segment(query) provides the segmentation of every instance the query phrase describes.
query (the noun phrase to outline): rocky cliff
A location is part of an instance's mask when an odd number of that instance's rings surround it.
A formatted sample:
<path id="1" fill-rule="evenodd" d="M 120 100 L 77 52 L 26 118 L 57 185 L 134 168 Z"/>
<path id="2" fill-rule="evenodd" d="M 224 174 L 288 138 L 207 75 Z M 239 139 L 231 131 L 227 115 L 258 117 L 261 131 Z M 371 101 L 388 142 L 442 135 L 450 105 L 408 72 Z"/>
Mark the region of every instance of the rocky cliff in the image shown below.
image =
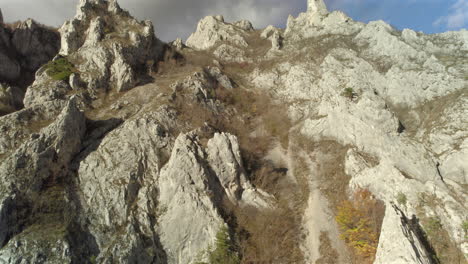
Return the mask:
<path id="1" fill-rule="evenodd" d="M 41 25 L 31 19 L 13 24 L 4 24 L 0 10 L 0 108 L 0 116 L 22 108 L 22 103 L 26 87 L 32 82 L 34 74 L 38 68 L 53 58 L 57 53 L 60 46 L 60 37 L 58 33 L 55 29 Z"/>
<path id="2" fill-rule="evenodd" d="M 289 18 L 285 29 L 270 27 L 258 30 L 248 21 L 228 22 L 221 16 L 205 17 L 184 45 L 181 40 L 166 44 L 156 38 L 152 22 L 136 20 L 113 0 L 80 0 L 76 16 L 60 28 L 60 48 L 43 43 L 45 32 L 39 33 L 30 19 L 14 30 L 0 26 L 0 80 L 0 110 L 5 112 L 0 121 L 0 262 L 19 263 L 465 263 L 468 252 L 467 234 L 468 134 L 468 31 L 427 35 L 407 29 L 400 31 L 380 20 L 366 24 L 354 21 L 341 12 L 329 12 L 322 0 L 308 0 L 308 12 Z M 14 80 L 24 74 L 23 69 L 35 72 L 34 82 L 27 87 L 25 97 L 15 95 Z"/>

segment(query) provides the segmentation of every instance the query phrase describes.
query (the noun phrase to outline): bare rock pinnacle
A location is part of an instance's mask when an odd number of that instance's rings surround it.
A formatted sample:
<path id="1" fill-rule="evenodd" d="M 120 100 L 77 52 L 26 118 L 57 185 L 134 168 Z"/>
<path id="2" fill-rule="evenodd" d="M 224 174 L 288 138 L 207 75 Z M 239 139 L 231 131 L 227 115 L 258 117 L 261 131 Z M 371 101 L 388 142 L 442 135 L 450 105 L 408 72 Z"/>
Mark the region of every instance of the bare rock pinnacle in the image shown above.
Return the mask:
<path id="1" fill-rule="evenodd" d="M 323 14 L 322 15 L 329 13 L 328 12 L 327 8 L 323 0 L 308 0 L 308 12 L 313 13 Z"/>

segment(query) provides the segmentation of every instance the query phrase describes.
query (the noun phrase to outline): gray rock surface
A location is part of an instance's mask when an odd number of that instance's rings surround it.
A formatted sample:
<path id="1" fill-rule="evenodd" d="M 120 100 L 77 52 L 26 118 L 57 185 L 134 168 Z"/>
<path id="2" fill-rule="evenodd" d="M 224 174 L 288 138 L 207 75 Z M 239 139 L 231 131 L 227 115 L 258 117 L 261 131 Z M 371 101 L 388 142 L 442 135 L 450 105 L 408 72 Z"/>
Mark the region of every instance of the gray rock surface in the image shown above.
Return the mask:
<path id="1" fill-rule="evenodd" d="M 89 137 L 89 144 L 83 153 L 78 157 L 79 163 L 78 176 L 80 197 L 83 212 L 89 225 L 89 231 L 95 238 L 100 253 L 96 258 L 98 262 L 109 263 L 116 260 L 122 263 L 137 263 L 141 261 L 148 263 L 153 259 L 163 261 L 165 257 L 159 244 L 159 239 L 155 229 L 156 221 L 159 217 L 157 213 L 158 199 L 158 184 L 159 172 L 171 149 L 171 142 L 163 127 L 158 124 L 156 115 L 148 114 L 127 122 L 109 133 L 100 141 L 95 141 Z"/>
<path id="2" fill-rule="evenodd" d="M 460 161 L 468 158 L 466 150 L 466 132 L 468 128 L 465 121 L 467 81 L 459 71 L 466 68 L 466 55 L 458 52 L 466 46 L 466 31 L 455 32 L 428 36 L 408 30 L 400 32 L 383 22 L 372 22 L 366 25 L 355 22 L 338 12 L 323 14 L 309 11 L 289 20 L 284 36 L 285 47 L 283 51 L 290 57 L 294 54 L 303 54 L 304 60 L 289 62 L 281 53 L 271 55 L 267 59 L 284 60 L 271 69 L 263 70 L 259 68 L 251 73 L 250 78 L 254 85 L 268 90 L 283 102 L 289 102 L 289 115 L 300 124 L 302 134 L 315 142 L 334 140 L 343 145 L 352 146 L 377 160 L 379 165 L 375 167 L 356 162 L 357 158 L 349 158 L 346 163 L 347 173 L 352 178 L 350 186 L 368 188 L 380 198 L 388 203 L 394 201 L 398 191 L 407 194 L 410 205 L 406 214 L 427 217 L 438 215 L 454 243 L 466 254 L 468 244 L 461 239 L 460 226 L 466 216 L 466 194 L 461 186 L 466 182 L 465 163 Z M 390 245 L 393 236 L 402 235 L 400 226 L 389 220 L 395 214 L 390 211 L 383 224 L 383 231 L 389 232 L 378 252 L 378 263 L 389 263 L 396 255 L 410 262 L 416 258 L 417 251 L 408 251 L 407 243 L 413 243 L 410 237 L 401 237 L 400 244 L 394 243 Z M 425 214 L 415 212 L 419 193 L 434 193 L 444 206 L 425 207 Z M 427 114 L 425 106 L 440 105 L 436 113 Z M 343 96 L 345 87 L 353 90 L 353 99 Z M 412 128 L 412 132 L 405 132 L 401 125 L 400 120 Z M 297 41 L 307 42 L 308 46 L 297 46 Z M 415 245 L 421 252 L 425 249 Z M 263 34 L 270 34 L 271 28 Z M 328 33 L 334 37 L 325 37 Z M 454 65 L 452 69 L 446 65 Z M 348 157 L 356 157 L 355 153 Z"/>
<path id="3" fill-rule="evenodd" d="M 420 235 L 415 229 L 417 227 L 417 223 L 407 218 L 399 208 L 393 204 L 388 204 L 385 214 L 385 218 L 379 242 L 375 264 L 380 264 L 415 263 L 428 264 L 432 263 L 432 259 L 422 243 Z"/>
<path id="4" fill-rule="evenodd" d="M 208 16 L 201 20 L 198 25 L 196 32 L 191 35 L 186 41 L 186 45 L 192 48 L 199 50 L 205 50 L 213 47 L 217 44 L 224 41 L 237 46 L 243 47 L 247 47 L 248 45 L 244 37 L 244 33 L 249 30 L 246 22 L 242 22 L 236 25 L 224 22 L 224 18 L 212 16 Z"/>
<path id="5" fill-rule="evenodd" d="M 171 65 L 170 58 L 152 83 L 136 86 L 151 65 L 157 65 L 164 48 L 154 35 L 152 23 L 136 21 L 114 1 L 80 0 L 76 16 L 60 28 L 62 40 L 60 52 L 78 69 L 65 81 L 53 81 L 41 65 L 53 52 L 53 45 L 40 45 L 48 35 L 41 26 L 31 20 L 24 22 L 16 32 L 0 27 L 0 78 L 17 78 L 22 70 L 39 69 L 24 98 L 24 109 L 0 117 L 0 263 L 206 263 L 221 228 L 226 226 L 241 250 L 260 237 L 262 250 L 272 242 L 262 236 L 286 225 L 298 233 L 292 236 L 285 231 L 284 247 L 291 246 L 287 240 L 294 240 L 294 247 L 302 249 L 305 263 L 322 259 L 322 233 L 326 233 L 339 263 L 348 263 L 349 256 L 333 219 L 334 195 L 344 198 L 345 194 L 330 194 L 329 186 L 350 191 L 365 188 L 386 205 L 375 263 L 432 263 L 421 230 L 430 227 L 422 220 L 437 216 L 447 237 L 462 255 L 468 253 L 468 245 L 462 225 L 467 220 L 468 98 L 467 61 L 468 39 L 467 30 L 429 35 L 407 29 L 400 31 L 381 21 L 365 24 L 354 21 L 340 11 L 328 12 L 323 0 L 308 0 L 308 11 L 290 19 L 284 32 L 271 26 L 256 32 L 249 21 L 226 23 L 221 15 L 203 18 L 185 46 L 180 40 L 173 43 L 170 51 L 185 57 L 185 65 Z M 0 111 L 14 112 L 21 96 L 12 84 L 0 86 Z M 13 55 L 21 53 L 29 56 L 29 69 Z M 406 196 L 404 205 L 396 197 L 401 194 Z M 287 115 L 293 125 L 283 121 L 282 115 Z M 279 114 L 277 104 L 286 108 Z"/>
<path id="6" fill-rule="evenodd" d="M 40 25 L 31 19 L 20 23 L 16 28 L 11 30 L 6 28 L 3 24 L 0 24 L 0 80 L 5 81 L 20 81 L 21 85 L 25 81 L 17 80 L 22 74 L 24 79 L 28 79 L 30 74 L 33 74 L 37 69 L 56 55 L 60 46 L 60 38 L 56 30 Z"/>
<path id="7" fill-rule="evenodd" d="M 46 63 L 57 54 L 60 44 L 59 34 L 56 29 L 48 28 L 41 26 L 31 19 L 28 19 L 20 24 L 14 31 L 12 35 L 12 44 L 15 48 L 16 52 L 23 58 L 20 62 L 22 69 L 30 72 L 34 72 L 41 66 Z"/>
<path id="8" fill-rule="evenodd" d="M 137 72 L 141 66 L 147 67 L 159 59 L 164 45 L 155 37 L 153 25 L 150 21 L 138 21 L 130 16 L 128 12 L 121 9 L 116 1 L 86 0 L 79 3 L 76 16 L 71 20 L 66 22 L 60 29 L 62 43 L 60 54 L 68 57 L 80 73 L 78 78 L 86 84 L 88 89 L 95 91 L 113 88 L 120 92 L 126 91 L 137 85 L 141 73 Z"/>
<path id="9" fill-rule="evenodd" d="M 41 105 L 47 102 L 58 101 L 66 101 L 72 89 L 67 81 L 53 80 L 47 73 L 45 67 L 41 67 L 36 73 L 36 77 L 34 82 L 27 90 L 23 102 L 25 107 L 29 107 L 37 105 Z"/>
<path id="10" fill-rule="evenodd" d="M 217 194 L 212 192 L 218 191 L 213 178 L 204 159 L 206 154 L 192 134 L 182 134 L 176 139 L 170 159 L 161 172 L 159 183 L 160 188 L 159 199 L 160 215 L 158 225 L 158 231 L 161 235 L 161 241 L 168 256 L 168 263 L 195 263 L 198 257 L 203 256 L 210 245 L 214 244 L 216 233 L 225 224 L 217 209 L 214 200 Z"/>
<path id="11" fill-rule="evenodd" d="M 71 99 L 55 122 L 42 130 L 39 134 L 35 134 L 15 151 L 3 160 L 0 166 L 0 178 L 2 179 L 0 187 L 0 243 L 3 247 L 0 251 L 0 259 L 7 263 L 32 262 L 37 263 L 41 262 L 62 263 L 70 263 L 70 256 L 68 248 L 64 223 L 57 219 L 51 211 L 42 215 L 36 211 L 36 202 L 41 199 L 48 182 L 62 179 L 67 176 L 67 169 L 71 160 L 80 149 L 85 130 L 85 121 L 84 114 L 77 109 L 75 100 Z M 60 191 L 56 195 L 60 196 Z"/>

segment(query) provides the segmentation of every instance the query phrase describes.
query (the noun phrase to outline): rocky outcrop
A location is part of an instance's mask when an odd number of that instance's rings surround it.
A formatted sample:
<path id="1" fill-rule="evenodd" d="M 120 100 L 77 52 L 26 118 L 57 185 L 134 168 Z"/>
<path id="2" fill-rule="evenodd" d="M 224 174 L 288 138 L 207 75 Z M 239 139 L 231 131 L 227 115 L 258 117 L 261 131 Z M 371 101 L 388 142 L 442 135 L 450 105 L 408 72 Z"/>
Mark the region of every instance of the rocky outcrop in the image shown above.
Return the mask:
<path id="1" fill-rule="evenodd" d="M 39 69 L 24 98 L 24 109 L 0 117 L 0 263 L 205 263 L 219 240 L 219 231 L 227 229 L 232 239 L 224 250 L 232 250 L 236 256 L 267 256 L 285 263 L 307 261 L 349 263 L 351 258 L 339 236 L 332 209 L 356 190 L 366 187 L 385 207 L 375 263 L 430 263 L 435 256 L 422 230 L 430 228 L 426 220 L 436 217 L 449 249 L 466 255 L 468 247 L 462 225 L 466 222 L 467 144 L 467 31 L 428 35 L 408 30 L 399 31 L 381 21 L 365 24 L 353 21 L 342 12 L 328 12 L 322 0 L 309 0 L 307 12 L 289 20 L 285 31 L 269 26 L 260 33 L 247 20 L 227 24 L 221 16 L 205 17 L 187 42 L 187 49 L 179 39 L 166 48 L 184 57 L 186 64 L 176 66 L 169 57 L 151 83 L 135 87 L 159 58 L 165 47 L 155 36 L 150 22 L 139 22 L 119 7 L 116 1 L 81 0 L 75 18 L 63 24 L 61 53 L 54 61 L 65 59 L 73 64 L 72 74 L 64 80 L 53 80 L 40 65 L 45 58 L 33 52 L 51 55 L 53 46 L 41 48 L 40 26 L 29 20 L 16 31 L 0 28 L 0 75 L 20 75 L 24 67 L 14 54 L 29 54 L 30 64 Z M 1 85 L 0 90 L 0 111 L 15 111 L 20 97 L 12 85 Z"/>
<path id="2" fill-rule="evenodd" d="M 170 159 L 161 172 L 159 183 L 160 188 L 159 201 L 160 216 L 158 223 L 158 231 L 161 235 L 161 241 L 168 256 L 168 263 L 195 263 L 200 256 L 202 258 L 209 246 L 214 244 L 216 234 L 223 225 L 224 221 L 218 211 L 215 202 L 220 193 L 214 178 L 207 165 L 204 161 L 205 153 L 193 135 L 182 134 L 176 139 Z"/>
<path id="3" fill-rule="evenodd" d="M 66 101 L 72 89 L 67 81 L 61 80 L 53 80 L 47 73 L 47 69 L 43 67 L 37 71 L 34 83 L 27 89 L 23 102 L 25 107 L 30 107 L 43 104 L 47 102 L 60 101 Z"/>
<path id="4" fill-rule="evenodd" d="M 191 35 L 187 40 L 186 45 L 197 50 L 205 50 L 214 47 L 221 42 L 226 42 L 241 47 L 247 47 L 248 45 L 244 37 L 245 32 L 252 30 L 251 24 L 247 21 L 230 24 L 225 22 L 223 16 L 208 16 L 201 20 L 198 25 L 196 32 Z"/>
<path id="5" fill-rule="evenodd" d="M 10 38 L 11 40 L 11 32 L 5 28 L 3 24 L 0 24 L 0 79 L 3 81 L 9 81 L 16 80 L 20 76 L 21 70 L 19 62 L 14 58 L 14 48 L 11 43 Z"/>
<path id="6" fill-rule="evenodd" d="M 60 44 L 60 38 L 58 32 L 54 29 L 39 24 L 32 19 L 28 19 L 14 28 L 9 28 L 0 22 L 0 115 L 7 114 L 21 109 L 23 105 L 23 99 L 26 88 L 34 79 L 34 72 L 51 59 L 57 54 Z"/>
<path id="7" fill-rule="evenodd" d="M 457 51 L 465 48 L 466 31 L 429 36 L 406 30 L 401 32 L 382 22 L 372 22 L 366 25 L 355 22 L 338 12 L 326 13 L 308 11 L 297 18 L 290 18 L 284 37 L 284 52 L 306 56 L 303 61 L 289 62 L 279 53 L 269 58 L 286 60 L 267 70 L 254 70 L 250 78 L 256 86 L 270 90 L 279 100 L 290 102 L 289 115 L 299 122 L 305 121 L 300 125 L 302 134 L 314 141 L 335 140 L 342 145 L 353 146 L 356 150 L 351 151 L 346 162 L 346 172 L 352 179 L 349 186 L 367 188 L 387 203 L 393 202 L 399 191 L 408 197 L 407 215 L 427 218 L 437 214 L 452 240 L 466 253 L 466 242 L 460 241 L 460 228 L 466 207 L 464 203 L 466 196 L 461 186 L 465 182 L 464 163 L 459 160 L 466 157 L 465 138 L 466 125 L 462 125 L 464 118 L 466 95 L 463 91 L 467 83 L 458 70 L 466 67 L 466 63 L 458 59 L 466 57 Z M 412 243 L 411 237 L 401 237 L 401 244 L 394 243 L 392 251 L 407 255 L 401 257 L 409 261 L 420 253 L 408 246 Z M 422 193 L 434 193 L 444 206 L 423 206 L 425 213 L 418 212 L 418 196 Z M 390 219 L 396 215 L 387 205 L 388 216 L 384 219 L 383 230 L 399 230 Z M 392 255 L 384 252 L 393 246 L 382 246 L 378 255 L 382 264 L 387 262 Z M 378 161 L 378 166 L 359 157 L 355 152 L 361 152 Z M 429 105 L 440 105 L 438 113 L 424 114 Z M 309 41 L 307 46 L 296 47 L 298 40 Z M 410 125 L 412 132 L 406 132 L 401 122 Z M 346 97 L 345 88 L 353 92 L 351 96 Z M 451 70 L 446 66 L 450 64 L 455 67 Z M 271 27 L 264 35 L 271 34 Z M 416 245 L 421 251 L 425 246 Z M 299 103 L 307 97 L 305 104 Z"/>
<path id="8" fill-rule="evenodd" d="M 5 22 L 3 20 L 3 15 L 1 9 L 0 10 L 0 23 L 1 23 Z"/>
<path id="9" fill-rule="evenodd" d="M 12 45 L 14 46 L 17 53 L 22 58 L 20 61 L 21 68 L 29 72 L 34 72 L 41 66 L 52 59 L 57 53 L 60 46 L 59 34 L 55 29 L 42 26 L 37 23 L 32 19 L 28 19 L 20 24 L 13 32 L 12 37 Z"/>
<path id="10" fill-rule="evenodd" d="M 32 79 L 28 76 L 32 74 L 41 66 L 53 58 L 57 53 L 60 46 L 60 38 L 58 32 L 54 29 L 39 24 L 32 19 L 28 19 L 13 29 L 8 29 L 2 24 L 0 24 L 0 58 L 0 80 L 7 81 L 19 81 L 22 86 L 28 82 L 17 80 L 22 74 L 24 79 Z"/>
<path id="11" fill-rule="evenodd" d="M 87 89 L 95 91 L 113 88 L 120 92 L 131 89 L 138 83 L 140 78 L 148 73 L 148 68 L 152 67 L 161 55 L 163 44 L 155 37 L 153 25 L 150 21 L 140 22 L 130 16 L 128 12 L 121 9 L 116 1 L 92 0 L 84 0 L 78 5 L 76 17 L 67 22 L 60 28 L 62 43 L 60 54 L 68 57 L 80 73 L 78 78 L 86 84 Z"/>
<path id="12" fill-rule="evenodd" d="M 328 12 L 323 0 L 308 0 L 308 8 L 307 12 L 299 14 L 297 18 L 290 16 L 288 17 L 287 26 L 285 31 L 285 35 L 288 35 L 291 41 L 297 41 L 306 38 L 321 36 L 326 34 L 349 35 L 356 34 L 364 25 L 363 23 L 355 22 L 349 17 L 341 11 Z"/>
<path id="13" fill-rule="evenodd" d="M 312 13 L 316 13 L 322 15 L 324 15 L 328 13 L 327 7 L 323 1 L 324 0 L 308 0 L 307 11 L 307 12 Z"/>
<path id="14" fill-rule="evenodd" d="M 419 225 L 416 219 L 409 219 L 396 205 L 392 204 L 387 206 L 385 217 L 380 237 L 375 264 L 410 263 L 432 264 L 432 257 L 421 240 L 425 239 L 419 231 Z"/>
<path id="15" fill-rule="evenodd" d="M 124 263 L 149 263 L 153 260 L 164 263 L 166 258 L 165 254 L 159 243 L 159 237 L 155 230 L 159 215 L 157 215 L 158 199 L 158 183 L 159 173 L 171 149 L 171 142 L 164 128 L 157 123 L 158 116 L 154 114 L 147 114 L 134 120 L 127 121 L 119 127 L 111 131 L 100 141 L 95 141 L 92 136 L 85 144 L 89 144 L 82 154 L 77 159 L 80 199 L 84 217 L 83 221 L 89 223 L 87 227 L 91 235 L 95 238 L 100 254 L 95 256 L 97 261 L 101 263 L 109 263 L 113 261 Z M 111 128 L 117 125 L 109 121 Z M 96 134 L 98 138 L 103 136 Z"/>
<path id="16" fill-rule="evenodd" d="M 247 179 L 243 166 L 239 145 L 236 137 L 226 133 L 215 133 L 214 137 L 208 141 L 207 150 L 208 158 L 208 162 L 216 175 L 229 200 L 235 204 L 248 205 L 258 208 L 266 208 L 270 207 L 269 201 L 272 197 L 260 190 L 256 190 Z"/>
<path id="17" fill-rule="evenodd" d="M 2 179 L 0 187 L 0 243 L 3 247 L 0 251 L 0 259 L 9 263 L 15 263 L 19 261 L 34 262 L 43 262 L 48 260 L 65 263 L 69 263 L 71 259 L 65 232 L 66 226 L 56 214 L 58 208 L 51 208 L 46 211 L 39 211 L 37 206 L 41 200 L 50 198 L 51 193 L 46 191 L 50 182 L 63 180 L 67 175 L 67 170 L 71 160 L 80 149 L 85 130 L 85 117 L 76 107 L 76 103 L 73 98 L 64 109 L 56 121 L 38 134 L 34 134 L 14 152 L 2 161 L 0 168 L 0 178 Z M 66 199 L 58 188 L 53 199 Z M 53 203 L 50 199 L 47 203 Z"/>

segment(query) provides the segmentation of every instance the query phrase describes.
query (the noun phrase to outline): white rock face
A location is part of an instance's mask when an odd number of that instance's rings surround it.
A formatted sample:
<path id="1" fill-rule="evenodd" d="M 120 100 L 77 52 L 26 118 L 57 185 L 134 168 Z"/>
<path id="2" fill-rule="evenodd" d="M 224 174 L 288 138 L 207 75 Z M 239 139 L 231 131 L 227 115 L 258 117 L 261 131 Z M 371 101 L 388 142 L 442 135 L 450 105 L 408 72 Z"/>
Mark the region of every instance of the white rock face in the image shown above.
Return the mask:
<path id="1" fill-rule="evenodd" d="M 238 142 L 235 136 L 225 133 L 220 134 L 216 133 L 213 138 L 208 141 L 207 153 L 208 155 L 208 162 L 219 180 L 226 194 L 230 201 L 236 204 L 240 201 L 241 204 L 250 205 L 259 208 L 266 208 L 270 207 L 268 200 L 272 198 L 266 194 L 263 198 L 264 192 L 255 190 L 246 177 L 243 166 Z"/>
<path id="2" fill-rule="evenodd" d="M 136 21 L 114 1 L 80 0 L 76 17 L 63 25 L 61 54 L 73 63 L 78 70 L 66 81 L 54 81 L 40 67 L 24 98 L 24 109 L 0 117 L 0 263 L 190 263 L 205 262 L 221 227 L 227 227 L 240 244 L 245 240 L 238 231 L 244 227 L 238 214 L 254 212 L 274 216 L 288 206 L 301 208 L 294 217 L 300 231 L 297 235 L 306 263 L 321 259 L 321 232 L 326 232 L 331 246 L 337 250 L 337 263 L 349 263 L 344 242 L 340 240 L 331 205 L 336 204 L 323 189 L 342 183 L 328 182 L 337 175 L 349 179 L 348 192 L 364 187 L 385 203 L 386 207 L 375 263 L 432 263 L 419 229 L 426 229 L 424 218 L 437 216 L 452 242 L 467 256 L 468 244 L 461 226 L 467 220 L 468 100 L 466 74 L 468 70 L 468 31 L 428 35 L 407 29 L 400 32 L 382 21 L 365 24 L 353 21 L 342 12 L 328 12 L 322 0 L 308 0 L 308 12 L 289 18 L 286 31 L 269 26 L 258 36 L 249 21 L 226 23 L 221 15 L 204 18 L 187 42 L 189 49 L 178 39 L 170 51 L 184 55 L 207 56 L 208 64 L 216 57 L 215 67 L 196 62 L 163 72 L 161 80 L 134 88 L 144 71 L 162 55 L 162 44 L 155 38 L 152 23 Z M 245 110 L 224 102 L 217 89 L 235 96 L 244 88 L 256 93 L 268 92 L 275 103 L 285 105 L 293 127 L 289 128 L 287 151 L 280 143 L 257 162 L 274 171 L 273 181 L 284 175 L 279 184 L 294 183 L 302 190 L 286 189 L 295 198 L 297 192 L 308 194 L 300 205 L 281 196 L 280 192 L 269 195 L 249 181 L 257 176 L 251 156 L 242 157 L 240 142 L 226 124 L 210 116 L 195 127 L 190 119 L 201 112 L 231 121 L 258 122 L 256 113 L 244 114 Z M 16 34 L 0 27 L 0 78 L 18 76 L 26 67 L 7 51 L 14 49 L 30 55 L 30 64 L 39 67 L 46 57 L 33 52 L 51 55 L 48 48 L 35 38 L 40 29 L 33 21 L 26 21 Z M 10 112 L 17 101 L 13 87 L 2 85 L 0 89 L 0 111 Z M 406 204 L 396 201 L 399 194 L 406 195 Z M 246 131 L 248 136 L 258 136 L 257 131 Z M 104 93 L 111 88 L 123 94 Z M 429 196 L 432 202 L 422 201 Z"/>
<path id="3" fill-rule="evenodd" d="M 136 68 L 142 65 L 149 66 L 158 59 L 162 50 L 162 43 L 155 37 L 153 25 L 150 21 L 139 22 L 119 7 L 116 1 L 105 1 L 81 0 L 75 18 L 67 22 L 60 28 L 62 43 L 60 54 L 68 57 L 80 72 L 79 78 L 86 83 L 88 89 L 95 90 L 101 90 L 109 88 L 114 88 L 120 92 L 126 91 L 134 87 L 138 81 Z M 96 15 L 93 10 L 99 10 Z"/>
<path id="4" fill-rule="evenodd" d="M 381 199 L 388 203 L 393 202 L 399 192 L 407 194 L 409 203 L 406 214 L 421 217 L 439 216 L 454 243 L 466 254 L 468 244 L 461 239 L 460 226 L 466 216 L 466 195 L 462 190 L 466 180 L 466 162 L 461 161 L 468 159 L 466 148 L 466 89 L 468 82 L 462 73 L 466 67 L 466 54 L 460 53 L 460 49 L 464 50 L 467 42 L 465 31 L 428 36 L 408 30 L 400 32 L 381 21 L 364 24 L 353 21 L 338 11 L 322 15 L 307 11 L 295 19 L 291 17 L 284 35 L 284 47 L 281 53 L 270 53 L 269 59 L 282 60 L 269 70 L 256 69 L 249 76 L 254 85 L 270 91 L 278 100 L 289 103 L 289 116 L 298 122 L 301 132 L 315 142 L 332 140 L 353 148 L 346 161 L 346 172 L 352 179 L 349 186 L 368 188 Z M 401 243 L 379 247 L 379 263 L 387 263 L 394 256 L 412 262 L 419 252 L 407 248 L 412 239 L 401 237 Z M 434 208 L 424 207 L 425 214 L 417 216 L 418 197 L 419 193 L 434 193 L 443 205 Z M 396 235 L 401 236 L 400 228 L 392 218 L 397 218 L 394 212 L 390 212 L 384 221 L 383 228 L 390 238 L 383 238 L 385 244 L 390 243 Z M 358 157 L 361 151 L 379 162 L 376 167 Z M 415 131 L 410 134 L 401 130 L 400 115 Z M 418 107 L 440 104 L 435 113 L 430 114 Z M 352 99 L 344 96 L 345 87 L 353 90 Z M 292 54 L 302 56 L 303 60 L 288 61 Z M 271 34 L 271 28 L 264 31 L 264 36 Z M 297 47 L 299 40 L 308 43 Z"/>
<path id="5" fill-rule="evenodd" d="M 168 257 L 168 263 L 195 263 L 198 257 L 203 257 L 204 251 L 214 243 L 216 234 L 224 223 L 211 197 L 215 196 L 212 176 L 207 167 L 202 161 L 205 155 L 203 149 L 191 135 L 182 134 L 176 139 L 170 160 L 161 172 L 159 183 L 159 210 L 161 211 L 158 223 L 158 230 L 160 238 Z"/>
<path id="6" fill-rule="evenodd" d="M 251 22 L 247 20 L 239 20 L 241 21 L 234 22 L 233 25 L 238 27 L 242 29 L 243 30 L 248 31 L 252 31 L 254 30 L 253 26 Z"/>
<path id="7" fill-rule="evenodd" d="M 205 50 L 214 47 L 218 42 L 224 41 L 242 47 L 247 47 L 248 45 L 246 41 L 243 36 L 246 32 L 251 30 L 251 23 L 249 27 L 250 22 L 246 21 L 233 24 L 225 23 L 223 17 L 208 16 L 201 20 L 198 25 L 196 32 L 191 35 L 187 40 L 186 45 L 192 48 L 199 50 Z"/>
<path id="8" fill-rule="evenodd" d="M 412 223 L 410 218 L 409 220 L 401 210 L 394 205 L 388 204 L 386 208 L 385 216 L 376 257 L 374 264 L 387 264 L 410 263 L 430 264 L 432 261 L 429 254 L 423 246 L 417 233 L 414 229 L 417 223 Z"/>
<path id="9" fill-rule="evenodd" d="M 326 6 L 323 0 L 308 0 L 307 11 L 307 12 L 312 13 L 317 13 L 321 15 L 324 15 L 328 13 L 327 7 Z"/>
<path id="10" fill-rule="evenodd" d="M 162 259 L 161 249 L 158 243 L 158 237 L 154 232 L 155 218 L 157 202 L 157 181 L 162 162 L 161 157 L 167 156 L 170 150 L 170 144 L 163 128 L 157 121 L 158 117 L 154 114 L 148 114 L 136 119 L 125 122 L 122 126 L 112 131 L 99 143 L 89 139 L 90 144 L 84 153 L 90 153 L 79 164 L 78 175 L 83 210 L 90 224 L 89 228 L 91 233 L 94 237 L 101 253 L 97 258 L 101 262 L 117 259 L 121 262 L 148 261 L 155 258 Z M 119 124 L 110 122 L 110 129 Z M 133 229 L 138 225 L 138 230 Z M 123 234 L 120 230 L 126 230 Z"/>

